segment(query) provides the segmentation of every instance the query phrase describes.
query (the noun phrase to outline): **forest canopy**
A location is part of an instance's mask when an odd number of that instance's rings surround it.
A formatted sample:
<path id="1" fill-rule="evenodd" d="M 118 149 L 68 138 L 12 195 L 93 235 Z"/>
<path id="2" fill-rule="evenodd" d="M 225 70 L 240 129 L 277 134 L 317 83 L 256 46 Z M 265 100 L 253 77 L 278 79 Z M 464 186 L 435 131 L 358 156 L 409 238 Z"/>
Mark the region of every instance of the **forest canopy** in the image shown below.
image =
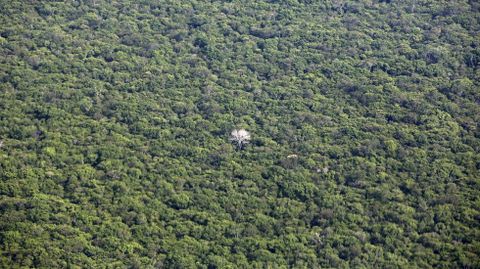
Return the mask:
<path id="1" fill-rule="evenodd" d="M 338 0 L 220 1 L 132 0 L 24 1 L 0 1 L 0 268 L 463 268 L 480 268 L 480 2 L 472 0 Z M 248 141 L 232 140 L 234 129 L 248 132 Z"/>

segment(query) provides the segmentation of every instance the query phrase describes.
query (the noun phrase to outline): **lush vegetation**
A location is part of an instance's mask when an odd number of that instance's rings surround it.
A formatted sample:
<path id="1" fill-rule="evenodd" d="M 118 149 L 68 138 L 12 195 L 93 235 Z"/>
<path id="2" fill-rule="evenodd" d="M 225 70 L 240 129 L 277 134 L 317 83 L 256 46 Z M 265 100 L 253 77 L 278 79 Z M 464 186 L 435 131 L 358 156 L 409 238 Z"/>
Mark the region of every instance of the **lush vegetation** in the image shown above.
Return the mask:
<path id="1" fill-rule="evenodd" d="M 480 34 L 480 3 L 473 0 L 354 0 L 204 1 L 145 0 L 1 1 L 0 9 L 0 268 L 253 268 L 480 268 Z M 251 133 L 251 142 L 239 148 L 229 140 L 231 131 L 240 127 Z"/>

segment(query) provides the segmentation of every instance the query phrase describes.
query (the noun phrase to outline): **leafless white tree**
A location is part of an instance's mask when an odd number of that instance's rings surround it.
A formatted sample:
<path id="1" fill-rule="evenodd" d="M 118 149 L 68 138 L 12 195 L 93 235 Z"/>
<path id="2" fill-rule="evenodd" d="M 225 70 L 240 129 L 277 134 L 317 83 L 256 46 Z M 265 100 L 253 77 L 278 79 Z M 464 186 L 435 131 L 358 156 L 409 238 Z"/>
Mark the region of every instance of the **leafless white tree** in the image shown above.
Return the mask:
<path id="1" fill-rule="evenodd" d="M 230 141 L 231 141 L 235 143 L 239 149 L 241 149 L 247 144 L 248 144 L 251 138 L 251 136 L 249 132 L 244 129 L 238 129 L 240 130 L 235 129 L 231 132 Z"/>

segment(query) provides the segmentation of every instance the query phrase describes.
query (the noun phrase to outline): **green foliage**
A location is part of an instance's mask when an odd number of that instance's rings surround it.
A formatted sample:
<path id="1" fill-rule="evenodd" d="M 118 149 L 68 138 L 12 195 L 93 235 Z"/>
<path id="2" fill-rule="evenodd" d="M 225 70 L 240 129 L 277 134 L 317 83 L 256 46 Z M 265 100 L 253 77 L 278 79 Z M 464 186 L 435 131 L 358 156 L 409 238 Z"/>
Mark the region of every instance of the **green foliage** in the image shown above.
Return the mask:
<path id="1" fill-rule="evenodd" d="M 479 4 L 475 1 L 392 0 L 264 1 L 122 1 L 92 0 L 84 1 L 0 1 L 0 268 L 434 268 L 480 268 L 479 192 L 480 144 L 480 77 Z M 251 142 L 242 150 L 236 150 L 229 140 L 230 131 L 243 128 L 251 133 Z"/>

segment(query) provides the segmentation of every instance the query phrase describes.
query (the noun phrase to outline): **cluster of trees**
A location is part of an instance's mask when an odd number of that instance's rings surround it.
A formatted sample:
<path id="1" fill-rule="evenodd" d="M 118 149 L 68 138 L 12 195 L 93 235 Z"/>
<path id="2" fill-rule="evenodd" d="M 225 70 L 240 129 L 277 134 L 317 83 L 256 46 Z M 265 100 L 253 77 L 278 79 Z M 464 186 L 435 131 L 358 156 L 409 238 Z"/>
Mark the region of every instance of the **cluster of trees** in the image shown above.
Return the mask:
<path id="1" fill-rule="evenodd" d="M 351 268 L 433 267 L 454 268 L 480 268 L 480 130 L 480 38 L 480 5 L 477 1 L 409 0 L 404 1 L 350 0 L 214 1 L 134 0 L 24 1 L 0 1 L 0 268 L 32 267 L 47 268 Z"/>

